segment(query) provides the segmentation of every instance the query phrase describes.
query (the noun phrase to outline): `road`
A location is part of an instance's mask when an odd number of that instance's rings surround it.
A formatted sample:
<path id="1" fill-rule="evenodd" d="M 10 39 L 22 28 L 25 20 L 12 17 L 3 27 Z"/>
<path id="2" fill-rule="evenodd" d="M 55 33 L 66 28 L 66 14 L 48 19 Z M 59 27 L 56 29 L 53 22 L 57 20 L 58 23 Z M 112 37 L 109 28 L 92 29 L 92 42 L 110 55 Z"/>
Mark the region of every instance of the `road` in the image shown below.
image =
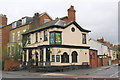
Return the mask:
<path id="1" fill-rule="evenodd" d="M 36 72 L 20 71 L 16 71 L 12 72 L 4 71 L 2 75 L 3 78 L 36 78 L 36 79 L 39 78 L 71 78 L 75 79 L 79 78 L 84 78 L 80 80 L 88 80 L 86 79 L 85 78 L 88 78 L 90 79 L 91 77 L 91 79 L 94 78 L 98 79 L 101 78 L 100 80 L 103 80 L 101 79 L 106 78 L 105 80 L 108 80 L 106 79 L 110 80 L 111 77 L 112 79 L 111 80 L 118 80 L 115 78 L 118 78 L 120 73 L 120 66 L 118 67 L 117 65 L 113 65 L 111 66 L 107 66 L 101 67 L 90 69 L 82 69 L 69 71 L 63 72 L 47 72 L 49 73 Z M 32 80 L 34 79 L 30 79 Z"/>

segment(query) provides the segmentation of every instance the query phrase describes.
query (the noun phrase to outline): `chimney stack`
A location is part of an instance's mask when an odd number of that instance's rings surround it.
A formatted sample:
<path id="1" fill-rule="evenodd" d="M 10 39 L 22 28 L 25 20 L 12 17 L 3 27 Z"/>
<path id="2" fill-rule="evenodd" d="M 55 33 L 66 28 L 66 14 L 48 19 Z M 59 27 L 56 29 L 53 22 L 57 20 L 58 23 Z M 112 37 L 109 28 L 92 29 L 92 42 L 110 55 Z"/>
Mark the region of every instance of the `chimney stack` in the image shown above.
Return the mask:
<path id="1" fill-rule="evenodd" d="M 7 24 L 7 16 L 2 14 L 0 14 L 0 26 L 8 25 Z"/>
<path id="2" fill-rule="evenodd" d="M 75 11 L 76 12 L 74 9 L 74 6 L 71 5 L 69 9 L 68 10 L 68 20 L 69 22 L 77 20 L 76 19 Z"/>
<path id="3" fill-rule="evenodd" d="M 39 18 L 40 14 L 38 12 L 34 14 L 32 23 L 32 27 L 38 27 L 40 24 L 40 16 Z"/>

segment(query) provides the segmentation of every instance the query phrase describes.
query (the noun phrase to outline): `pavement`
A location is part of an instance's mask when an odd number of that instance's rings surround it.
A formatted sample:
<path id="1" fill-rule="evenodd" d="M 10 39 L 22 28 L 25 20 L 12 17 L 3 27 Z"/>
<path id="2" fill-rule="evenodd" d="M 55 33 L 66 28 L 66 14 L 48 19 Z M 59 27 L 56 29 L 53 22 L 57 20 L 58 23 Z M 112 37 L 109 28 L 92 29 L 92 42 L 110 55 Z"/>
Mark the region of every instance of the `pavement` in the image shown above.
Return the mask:
<path id="1" fill-rule="evenodd" d="M 117 75 L 120 73 L 119 71 L 119 67 L 116 65 L 112 65 L 110 66 L 104 66 L 95 68 L 87 69 L 82 69 L 74 70 L 63 72 L 49 72 L 45 73 L 41 72 L 29 72 L 25 70 L 23 71 L 3 71 L 2 77 L 5 78 L 116 78 L 120 77 Z"/>

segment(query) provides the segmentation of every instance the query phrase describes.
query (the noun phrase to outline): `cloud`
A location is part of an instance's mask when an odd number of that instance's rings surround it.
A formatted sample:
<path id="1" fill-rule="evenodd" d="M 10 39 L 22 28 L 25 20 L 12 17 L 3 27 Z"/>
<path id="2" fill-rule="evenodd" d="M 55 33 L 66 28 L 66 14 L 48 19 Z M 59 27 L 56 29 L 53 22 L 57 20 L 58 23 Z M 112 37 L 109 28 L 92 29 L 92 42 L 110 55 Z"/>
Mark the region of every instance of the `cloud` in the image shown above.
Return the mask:
<path id="1" fill-rule="evenodd" d="M 10 23 L 21 18 L 21 17 L 28 16 L 34 16 L 32 15 L 36 12 L 41 12 L 39 13 L 46 12 L 54 19 L 57 17 L 62 17 L 67 15 L 67 9 L 71 6 L 69 5 L 74 5 L 76 10 L 76 12 L 77 22 L 84 28 L 89 29 L 93 32 L 90 33 L 90 37 L 95 38 L 95 39 L 103 36 L 105 39 L 111 42 L 116 44 L 118 41 L 118 21 L 118 1 L 120 0 L 75 0 L 77 1 L 69 0 L 2 0 L 0 6 L 0 12 L 7 15 L 8 17 L 8 23 Z"/>

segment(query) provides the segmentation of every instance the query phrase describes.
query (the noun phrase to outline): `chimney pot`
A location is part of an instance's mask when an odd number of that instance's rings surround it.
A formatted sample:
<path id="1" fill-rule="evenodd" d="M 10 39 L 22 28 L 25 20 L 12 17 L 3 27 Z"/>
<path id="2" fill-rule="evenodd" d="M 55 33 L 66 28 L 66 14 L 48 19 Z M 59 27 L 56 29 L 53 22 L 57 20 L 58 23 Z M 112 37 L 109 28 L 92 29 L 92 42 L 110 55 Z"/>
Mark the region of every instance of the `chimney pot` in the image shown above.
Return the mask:
<path id="1" fill-rule="evenodd" d="M 70 5 L 72 6 L 70 7 L 74 9 L 74 6 Z"/>
<path id="2" fill-rule="evenodd" d="M 7 16 L 3 14 L 0 14 L 0 26 L 8 25 L 7 24 Z"/>

